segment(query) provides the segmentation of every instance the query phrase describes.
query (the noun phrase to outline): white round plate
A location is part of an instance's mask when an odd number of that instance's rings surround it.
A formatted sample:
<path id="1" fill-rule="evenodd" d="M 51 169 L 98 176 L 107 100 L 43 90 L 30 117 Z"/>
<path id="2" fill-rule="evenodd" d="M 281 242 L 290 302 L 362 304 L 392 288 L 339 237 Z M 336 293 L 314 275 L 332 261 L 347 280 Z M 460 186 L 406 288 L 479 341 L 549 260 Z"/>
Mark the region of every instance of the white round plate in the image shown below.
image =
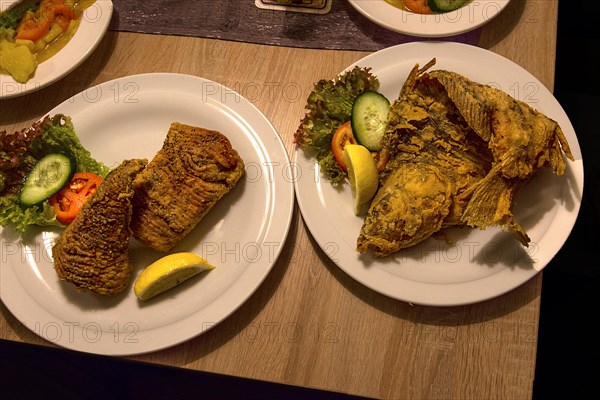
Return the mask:
<path id="1" fill-rule="evenodd" d="M 461 34 L 476 29 L 489 21 L 501 12 L 508 4 L 510 0 L 474 0 L 463 7 L 448 13 L 424 15 L 405 11 L 382 0 L 347 0 L 360 13 L 375 23 L 390 30 L 409 35 L 423 37 L 440 37 Z"/>
<path id="2" fill-rule="evenodd" d="M 42 337 L 63 347 L 99 354 L 122 355 L 145 353 L 180 343 L 206 331 L 227 317 L 252 295 L 270 271 L 279 255 L 287 236 L 294 205 L 293 184 L 285 169 L 290 166 L 288 155 L 275 129 L 259 110 L 236 92 L 211 81 L 194 76 L 164 73 L 130 76 L 107 82 L 77 94 L 50 111 L 50 115 L 61 113 L 71 117 L 80 140 L 95 158 L 114 168 L 125 159 L 138 158 L 151 159 L 162 146 L 171 122 L 179 122 L 219 131 L 226 135 L 245 162 L 245 175 L 232 190 L 222 198 L 193 231 L 170 252 L 191 251 L 203 256 L 217 268 L 145 303 L 139 303 L 132 290 L 134 280 L 144 267 L 164 255 L 144 247 L 131 238 L 129 256 L 134 265 L 134 274 L 127 290 L 113 298 L 76 291 L 73 285 L 59 280 L 53 268 L 51 249 L 62 230 L 38 229 L 19 237 L 7 229 L 2 230 L 2 260 L 0 295 L 5 305 L 24 325 Z"/>
<path id="3" fill-rule="evenodd" d="M 38 66 L 33 77 L 25 83 L 16 82 L 10 75 L 0 74 L 0 100 L 24 95 L 41 89 L 57 81 L 72 71 L 91 55 L 106 33 L 113 11 L 113 5 L 111 0 L 97 0 L 84 11 L 80 25 L 72 39 L 55 55 Z"/>
<path id="4" fill-rule="evenodd" d="M 357 281 L 382 294 L 411 303 L 438 306 L 447 306 L 473 303 L 499 296 L 526 282 L 544 268 L 560 249 L 572 230 L 579 210 L 583 189 L 583 162 L 577 138 L 569 119 L 553 95 L 530 73 L 506 58 L 478 47 L 455 43 L 437 42 L 417 42 L 391 47 L 367 56 L 351 66 L 370 67 L 381 83 L 380 91 L 391 100 L 396 98 L 411 68 L 417 63 L 422 66 L 435 56 L 437 63 L 432 69 L 445 69 L 460 73 L 477 82 L 492 85 L 531 105 L 559 123 L 565 134 L 575 158 L 574 162 L 569 161 L 565 175 L 558 177 L 547 169 L 541 170 L 517 196 L 514 212 L 517 220 L 525 229 L 531 239 L 530 247 L 525 248 L 508 233 L 498 228 L 483 230 L 465 228 L 448 230 L 448 237 L 456 242 L 450 246 L 446 241 L 431 238 L 413 247 L 384 258 L 373 258 L 370 253 L 360 255 L 356 250 L 356 241 L 365 216 L 354 216 L 351 192 L 348 183 L 338 190 L 319 175 L 317 162 L 298 147 L 293 155 L 297 173 L 295 180 L 296 196 L 304 219 L 312 235 L 323 250 L 340 268 Z"/>

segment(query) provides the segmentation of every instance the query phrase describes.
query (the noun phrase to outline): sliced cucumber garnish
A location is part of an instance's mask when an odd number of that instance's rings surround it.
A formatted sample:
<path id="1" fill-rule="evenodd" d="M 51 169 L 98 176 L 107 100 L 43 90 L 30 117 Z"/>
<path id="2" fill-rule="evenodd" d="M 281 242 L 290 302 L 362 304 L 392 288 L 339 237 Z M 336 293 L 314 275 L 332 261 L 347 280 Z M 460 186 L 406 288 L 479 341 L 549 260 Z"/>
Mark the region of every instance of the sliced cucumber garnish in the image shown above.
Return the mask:
<path id="1" fill-rule="evenodd" d="M 469 0 L 428 0 L 428 5 L 432 11 L 437 12 L 446 12 L 453 11 L 463 6 Z"/>
<path id="2" fill-rule="evenodd" d="M 25 179 L 21 189 L 19 200 L 20 204 L 27 207 L 40 203 L 52 196 L 62 188 L 70 179 L 75 169 L 74 162 L 70 157 L 62 154 L 53 153 L 45 156 L 36 163 Z"/>
<path id="3" fill-rule="evenodd" d="M 390 104 L 389 100 L 380 93 L 372 91 L 366 91 L 357 97 L 353 103 L 352 114 L 352 129 L 358 142 L 372 151 L 377 151 L 381 149 L 381 140 L 384 134 L 387 123 Z"/>

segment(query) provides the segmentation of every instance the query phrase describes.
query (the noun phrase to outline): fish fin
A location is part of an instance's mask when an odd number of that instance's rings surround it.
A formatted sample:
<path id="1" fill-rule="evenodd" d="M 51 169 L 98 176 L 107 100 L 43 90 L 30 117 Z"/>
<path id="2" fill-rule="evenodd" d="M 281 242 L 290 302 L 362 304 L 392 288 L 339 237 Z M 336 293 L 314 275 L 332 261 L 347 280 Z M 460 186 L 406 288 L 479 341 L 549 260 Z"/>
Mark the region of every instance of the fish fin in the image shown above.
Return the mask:
<path id="1" fill-rule="evenodd" d="M 496 165 L 485 178 L 472 187 L 469 192 L 463 195 L 472 195 L 462 216 L 462 221 L 469 226 L 484 229 L 493 226 L 499 225 L 504 229 L 509 230 L 519 241 L 525 245 L 530 241 L 523 228 L 515 221 L 511 208 L 515 196 L 519 189 L 524 185 L 525 181 L 518 179 L 508 179 L 500 175 L 499 165 Z"/>

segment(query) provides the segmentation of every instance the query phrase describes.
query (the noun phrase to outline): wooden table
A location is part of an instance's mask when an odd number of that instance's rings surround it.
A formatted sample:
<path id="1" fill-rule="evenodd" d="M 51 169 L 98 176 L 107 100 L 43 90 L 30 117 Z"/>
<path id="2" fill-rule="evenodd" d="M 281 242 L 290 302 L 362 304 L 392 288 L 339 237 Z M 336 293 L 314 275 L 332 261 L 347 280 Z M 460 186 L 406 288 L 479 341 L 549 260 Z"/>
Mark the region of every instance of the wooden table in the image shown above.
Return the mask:
<path id="1" fill-rule="evenodd" d="M 268 278 L 252 297 L 230 317 L 203 335 L 172 348 L 130 358 L 142 361 L 381 398 L 500 398 L 523 399 L 531 397 L 535 366 L 542 274 L 500 298 L 469 306 L 438 308 L 412 305 L 387 298 L 357 283 L 332 263 L 311 237 L 296 207 L 287 244 Z M 291 155 L 293 149 L 292 136 L 304 111 L 304 100 L 318 79 L 333 77 L 345 67 L 368 54 L 363 52 L 333 51 L 288 48 L 195 38 L 111 32 L 87 61 L 61 81 L 32 95 L 0 101 L 0 129 L 15 130 L 25 127 L 62 101 L 88 87 L 115 78 L 143 72 L 173 72 L 198 75 L 233 88 L 281 88 L 291 80 L 304 92 L 300 101 L 274 101 L 271 96 L 254 96 L 253 102 L 273 122 Z M 529 71 L 551 90 L 553 86 L 558 1 L 536 0 L 513 0 L 506 10 L 483 28 L 479 45 L 511 59 Z M 0 339 L 53 346 L 25 328 L 0 302 Z"/>

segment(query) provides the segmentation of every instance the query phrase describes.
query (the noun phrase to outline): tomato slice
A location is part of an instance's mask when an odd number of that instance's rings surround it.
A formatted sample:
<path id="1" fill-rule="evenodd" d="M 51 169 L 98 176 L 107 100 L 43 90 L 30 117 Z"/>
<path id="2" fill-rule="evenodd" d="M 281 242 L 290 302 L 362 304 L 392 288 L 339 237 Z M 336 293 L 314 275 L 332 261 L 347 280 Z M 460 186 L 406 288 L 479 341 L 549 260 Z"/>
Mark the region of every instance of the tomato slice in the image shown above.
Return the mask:
<path id="1" fill-rule="evenodd" d="M 35 12 L 29 11 L 23 16 L 16 30 L 16 39 L 25 39 L 35 41 L 41 38 L 48 33 L 53 22 L 58 23 L 64 31 L 68 27 L 69 21 L 75 19 L 77 16 L 75 11 L 64 4 L 64 0 L 42 0 Z"/>
<path id="2" fill-rule="evenodd" d="M 80 212 L 85 201 L 94 194 L 99 185 L 104 179 L 99 176 L 90 172 L 79 172 L 74 174 L 69 183 L 49 199 L 49 203 L 53 208 L 57 216 L 57 220 L 64 224 L 70 224 Z"/>
<path id="3" fill-rule="evenodd" d="M 355 137 L 354 138 L 350 120 L 340 126 L 336 131 L 333 136 L 331 146 L 334 157 L 336 161 L 340 166 L 344 172 L 347 172 L 347 167 L 344 161 L 343 156 L 343 151 L 346 144 L 357 144 Z"/>

